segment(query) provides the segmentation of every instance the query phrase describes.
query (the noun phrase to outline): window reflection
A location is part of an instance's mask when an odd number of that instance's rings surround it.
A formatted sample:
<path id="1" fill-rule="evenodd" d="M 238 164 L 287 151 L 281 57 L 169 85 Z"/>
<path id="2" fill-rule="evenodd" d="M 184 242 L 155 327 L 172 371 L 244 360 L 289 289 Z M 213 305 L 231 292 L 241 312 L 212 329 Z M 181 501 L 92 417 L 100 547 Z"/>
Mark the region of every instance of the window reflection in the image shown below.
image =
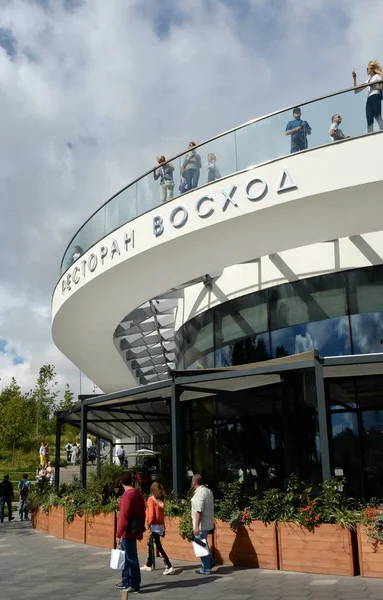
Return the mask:
<path id="1" fill-rule="evenodd" d="M 363 354 L 379 352 L 383 352 L 383 311 L 374 313 L 351 315 L 351 326 L 354 350 L 354 354 Z"/>
<path id="2" fill-rule="evenodd" d="M 271 358 L 268 333 L 264 333 L 241 340 L 237 342 L 226 345 L 216 350 L 215 355 L 215 367 L 225 367 L 229 366 L 260 362 Z"/>
<path id="3" fill-rule="evenodd" d="M 383 352 L 383 314 L 382 307 L 383 287 L 383 265 L 346 272 L 323 275 L 282 285 L 234 299 L 206 312 L 185 324 L 177 335 L 178 363 L 180 369 L 184 358 L 184 369 L 196 364 L 198 368 L 222 367 L 249 363 L 296 354 L 315 349 L 323 356 L 332 356 Z M 349 288 L 349 297 L 345 292 Z"/>
<path id="4" fill-rule="evenodd" d="M 282 329 L 272 332 L 272 352 L 274 358 L 305 352 L 311 350 L 318 349 L 321 356 L 327 356 L 346 355 L 351 353 L 351 347 L 347 316 L 335 319 L 330 319 L 313 323 L 308 323 Z"/>
<path id="5" fill-rule="evenodd" d="M 270 290 L 270 317 L 272 330 L 308 322 L 319 321 L 335 317 L 346 315 L 346 305 L 344 279 L 342 274 L 330 274 L 275 287 Z"/>

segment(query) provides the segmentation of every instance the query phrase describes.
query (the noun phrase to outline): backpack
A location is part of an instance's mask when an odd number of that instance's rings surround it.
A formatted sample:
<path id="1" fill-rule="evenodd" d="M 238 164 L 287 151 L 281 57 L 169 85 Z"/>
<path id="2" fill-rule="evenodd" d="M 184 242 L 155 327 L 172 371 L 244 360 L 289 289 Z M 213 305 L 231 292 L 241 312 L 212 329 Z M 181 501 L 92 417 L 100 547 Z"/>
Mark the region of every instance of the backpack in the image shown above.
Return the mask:
<path id="1" fill-rule="evenodd" d="M 22 480 L 20 483 L 19 490 L 19 494 L 21 499 L 26 499 L 28 495 L 29 491 L 29 487 L 26 483 L 26 481 Z"/>

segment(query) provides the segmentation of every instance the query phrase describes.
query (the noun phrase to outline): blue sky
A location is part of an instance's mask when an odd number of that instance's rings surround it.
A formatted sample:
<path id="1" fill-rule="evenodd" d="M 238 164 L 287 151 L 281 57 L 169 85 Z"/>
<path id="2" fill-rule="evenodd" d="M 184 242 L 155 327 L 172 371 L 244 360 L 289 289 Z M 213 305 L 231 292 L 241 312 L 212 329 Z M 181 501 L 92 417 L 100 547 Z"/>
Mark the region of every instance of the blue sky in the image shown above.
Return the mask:
<path id="1" fill-rule="evenodd" d="M 152 167 L 156 154 L 170 156 L 181 152 L 192 138 L 199 142 L 250 119 L 350 85 L 354 66 L 362 78 L 368 59 L 383 57 L 381 27 L 383 8 L 381 0 L 261 0 L 64 0 L 4 0 L 0 12 L 0 67 L 2 131 L 0 142 L 1 262 L 0 337 L 8 342 L 0 352 L 0 377 L 3 382 L 14 376 L 29 390 L 42 363 L 54 362 L 63 384 L 68 381 L 77 386 L 78 370 L 54 348 L 50 332 L 50 300 L 64 249 L 77 228 L 112 194 Z M 362 116 L 351 107 L 344 124 L 351 129 Z"/>

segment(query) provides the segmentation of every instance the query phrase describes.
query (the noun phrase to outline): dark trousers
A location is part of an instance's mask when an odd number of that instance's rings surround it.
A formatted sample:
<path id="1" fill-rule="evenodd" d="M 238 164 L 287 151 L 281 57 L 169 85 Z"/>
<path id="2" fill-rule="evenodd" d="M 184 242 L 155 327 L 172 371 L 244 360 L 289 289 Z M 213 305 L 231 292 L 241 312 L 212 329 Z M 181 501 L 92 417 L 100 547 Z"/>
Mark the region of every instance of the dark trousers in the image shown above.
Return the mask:
<path id="1" fill-rule="evenodd" d="M 383 122 L 381 114 L 381 94 L 373 94 L 368 97 L 366 105 L 366 116 L 368 128 L 368 132 L 373 132 L 373 127 L 374 119 L 376 119 L 380 129 L 383 130 Z"/>
<path id="2" fill-rule="evenodd" d="M 148 555 L 147 566 L 150 567 L 155 566 L 154 545 L 155 544 L 157 550 L 163 559 L 165 564 L 167 568 L 171 568 L 171 563 L 166 553 L 163 548 L 161 541 L 161 536 L 157 532 L 152 532 L 149 541 L 148 546 L 149 550 Z"/>
<path id="3" fill-rule="evenodd" d="M 184 178 L 186 179 L 188 190 L 195 189 L 198 185 L 200 170 L 196 168 L 189 168 L 191 169 L 186 169 L 184 172 Z"/>
<path id="4" fill-rule="evenodd" d="M 136 591 L 140 591 L 141 575 L 137 552 L 137 543 L 135 539 L 133 541 L 122 537 L 120 549 L 125 551 L 125 565 L 122 574 L 122 583 L 127 587 L 132 587 Z"/>
<path id="5" fill-rule="evenodd" d="M 308 145 L 307 140 L 299 140 L 300 139 L 293 141 L 292 139 L 291 142 L 291 148 L 290 152 L 291 154 L 299 152 L 304 150 L 307 149 Z"/>
<path id="6" fill-rule="evenodd" d="M 67 449 L 66 453 L 67 451 L 67 462 L 71 462 L 72 451 L 68 451 Z"/>
<path id="7" fill-rule="evenodd" d="M 12 514 L 12 499 L 9 497 L 2 497 L 0 500 L 0 521 L 3 522 L 4 518 L 4 508 L 6 504 L 8 508 L 8 520 L 11 520 Z"/>

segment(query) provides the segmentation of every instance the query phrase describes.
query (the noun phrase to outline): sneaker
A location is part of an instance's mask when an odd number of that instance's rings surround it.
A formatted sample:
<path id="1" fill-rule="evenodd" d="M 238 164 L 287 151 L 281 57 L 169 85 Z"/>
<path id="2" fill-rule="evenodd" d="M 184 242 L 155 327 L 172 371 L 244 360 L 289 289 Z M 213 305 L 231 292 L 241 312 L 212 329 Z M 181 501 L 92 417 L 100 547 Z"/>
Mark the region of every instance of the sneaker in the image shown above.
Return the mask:
<path id="1" fill-rule="evenodd" d="M 153 566 L 149 566 L 145 565 L 140 568 L 141 571 L 153 571 L 154 569 L 154 567 Z"/>
<path id="2" fill-rule="evenodd" d="M 135 593 L 137 594 L 141 592 L 138 590 L 133 589 L 135 588 L 129 587 L 128 588 L 124 588 L 124 589 L 120 591 L 125 591 L 125 590 L 129 592 L 127 593 Z"/>
<path id="3" fill-rule="evenodd" d="M 163 575 L 167 575 L 174 574 L 175 571 L 173 567 L 169 567 L 164 570 Z"/>
<path id="4" fill-rule="evenodd" d="M 127 586 L 126 586 L 121 582 L 117 584 L 115 584 L 115 588 L 121 590 L 126 590 L 127 588 Z"/>
<path id="5" fill-rule="evenodd" d="M 196 571 L 197 574 L 201 574 L 210 575 L 211 573 L 211 571 L 209 570 L 205 570 L 201 568 L 201 569 Z"/>
<path id="6" fill-rule="evenodd" d="M 8 519 L 9 521 L 9 522 L 15 519 L 14 518 L 13 516 Z"/>

